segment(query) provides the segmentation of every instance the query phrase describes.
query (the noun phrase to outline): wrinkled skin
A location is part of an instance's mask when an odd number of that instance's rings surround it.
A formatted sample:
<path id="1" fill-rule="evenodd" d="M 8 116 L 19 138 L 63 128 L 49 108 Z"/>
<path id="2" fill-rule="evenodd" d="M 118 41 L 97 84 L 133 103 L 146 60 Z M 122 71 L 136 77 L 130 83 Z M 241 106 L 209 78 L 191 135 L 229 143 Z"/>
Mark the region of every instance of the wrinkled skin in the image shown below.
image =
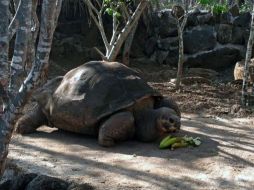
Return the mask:
<path id="1" fill-rule="evenodd" d="M 181 116 L 180 111 L 176 103 L 172 99 L 161 96 L 158 92 L 153 89 L 133 70 L 119 63 L 113 62 L 108 62 L 94 61 L 85 64 L 68 72 L 63 78 L 59 77 L 50 81 L 44 86 L 35 92 L 34 98 L 38 103 L 34 111 L 23 116 L 16 124 L 16 131 L 23 134 L 33 132 L 43 124 L 51 125 L 60 129 L 83 134 L 98 136 L 98 141 L 101 146 L 112 146 L 119 141 L 123 141 L 134 138 L 138 140 L 147 142 L 155 140 L 169 133 L 179 131 L 181 124 L 180 120 Z"/>

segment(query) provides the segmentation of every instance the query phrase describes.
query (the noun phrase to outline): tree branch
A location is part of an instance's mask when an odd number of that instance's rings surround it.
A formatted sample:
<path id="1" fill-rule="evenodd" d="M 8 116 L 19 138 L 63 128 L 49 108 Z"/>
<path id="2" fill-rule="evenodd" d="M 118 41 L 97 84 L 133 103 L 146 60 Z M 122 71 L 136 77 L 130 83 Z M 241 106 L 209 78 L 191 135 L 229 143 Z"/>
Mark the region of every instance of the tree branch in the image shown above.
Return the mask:
<path id="1" fill-rule="evenodd" d="M 115 60 L 121 48 L 123 43 L 127 37 L 130 32 L 138 21 L 144 10 L 148 4 L 148 1 L 146 0 L 141 0 L 132 16 L 130 18 L 121 32 L 118 36 L 116 40 L 116 42 L 111 50 L 111 51 L 108 57 L 106 58 L 110 61 L 111 61 Z"/>
<path id="2" fill-rule="evenodd" d="M 27 99 L 31 93 L 34 87 L 36 82 L 39 78 L 45 67 L 48 62 L 53 36 L 54 31 L 56 26 L 56 21 L 60 12 L 61 5 L 63 0 L 43 0 L 42 7 L 42 14 L 41 18 L 42 18 L 40 34 L 39 41 L 37 48 L 36 56 L 34 64 L 32 69 L 26 79 L 23 83 L 17 94 L 17 95 L 9 105 L 7 110 L 0 119 L 0 170 L 2 175 L 5 167 L 6 159 L 8 152 L 8 147 L 12 133 L 15 119 L 16 120 L 17 115 L 16 112 L 24 105 Z M 27 1 L 30 3 L 32 1 Z M 0 8 L 1 11 L 1 5 Z"/>
<path id="3" fill-rule="evenodd" d="M 108 42 L 104 28 L 103 23 L 101 16 L 101 14 L 94 6 L 91 2 L 90 0 L 84 0 L 85 3 L 88 7 L 89 13 L 94 21 L 100 32 L 105 46 L 106 47 L 106 51 L 108 51 L 110 46 L 109 42 Z M 93 12 L 94 11 L 97 16 L 98 20 L 96 18 Z"/>

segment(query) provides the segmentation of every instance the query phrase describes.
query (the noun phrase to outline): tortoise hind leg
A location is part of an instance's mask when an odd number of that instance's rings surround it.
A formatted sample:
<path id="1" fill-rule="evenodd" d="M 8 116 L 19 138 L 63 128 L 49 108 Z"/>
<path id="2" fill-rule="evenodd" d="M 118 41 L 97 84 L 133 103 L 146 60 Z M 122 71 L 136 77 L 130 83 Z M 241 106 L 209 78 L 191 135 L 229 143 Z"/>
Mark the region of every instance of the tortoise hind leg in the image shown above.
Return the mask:
<path id="1" fill-rule="evenodd" d="M 108 119 L 100 126 L 99 133 L 98 141 L 100 145 L 108 147 L 112 146 L 118 141 L 123 141 L 129 139 L 133 137 L 135 132 L 135 127 L 133 114 L 130 112 L 121 112 L 113 115 Z"/>
<path id="2" fill-rule="evenodd" d="M 181 113 L 178 105 L 177 104 L 172 98 L 168 97 L 161 97 L 163 98 L 159 98 L 155 100 L 154 108 L 156 109 L 164 107 L 167 107 L 173 109 L 180 118 L 181 118 Z"/>
<path id="3" fill-rule="evenodd" d="M 33 110 L 19 118 L 15 125 L 15 132 L 22 134 L 26 134 L 34 132 L 39 127 L 44 124 L 47 124 L 47 118 L 42 111 L 39 105 L 37 104 L 34 108 Z"/>

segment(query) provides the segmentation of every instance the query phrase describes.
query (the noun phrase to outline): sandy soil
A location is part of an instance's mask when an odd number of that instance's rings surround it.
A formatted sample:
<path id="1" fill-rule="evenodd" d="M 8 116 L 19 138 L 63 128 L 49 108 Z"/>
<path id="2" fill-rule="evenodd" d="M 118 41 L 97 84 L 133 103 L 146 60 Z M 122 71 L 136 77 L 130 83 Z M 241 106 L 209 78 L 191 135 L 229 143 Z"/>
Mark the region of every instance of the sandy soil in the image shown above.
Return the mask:
<path id="1" fill-rule="evenodd" d="M 103 148 L 98 145 L 96 139 L 65 132 L 52 128 L 43 127 L 36 133 L 30 135 L 24 136 L 15 135 L 10 146 L 10 151 L 9 158 L 11 163 L 15 163 L 20 169 L 24 171 L 40 173 L 55 176 L 80 183 L 88 183 L 96 189 L 208 189 L 253 189 L 254 183 L 254 137 L 253 120 L 247 119 L 224 119 L 212 116 L 208 117 L 195 115 L 184 114 L 182 121 L 183 125 L 181 134 L 201 137 L 203 143 L 200 147 L 194 148 L 185 148 L 174 150 L 175 151 L 158 149 L 159 142 L 149 143 L 143 143 L 132 141 L 122 143 L 115 147 L 111 148 Z"/>
<path id="2" fill-rule="evenodd" d="M 35 133 L 26 136 L 14 135 L 10 144 L 9 163 L 9 168 L 21 171 L 41 173 L 80 183 L 88 183 L 95 189 L 186 189 L 190 190 L 195 189 L 253 189 L 254 185 L 254 118 L 250 111 L 236 108 L 239 98 L 239 86 L 226 82 L 222 83 L 202 84 L 194 83 L 183 88 L 181 93 L 174 91 L 166 79 L 161 80 L 151 80 L 150 84 L 167 96 L 171 96 L 178 102 L 183 113 L 182 122 L 182 129 L 179 135 L 201 136 L 202 146 L 195 148 L 183 148 L 172 151 L 167 149 L 162 151 L 158 147 L 159 142 L 149 143 L 144 143 L 133 141 L 124 142 L 113 148 L 104 148 L 99 146 L 96 139 L 81 135 L 66 132 L 44 126 Z M 7 174 L 11 173 L 10 169 Z"/>

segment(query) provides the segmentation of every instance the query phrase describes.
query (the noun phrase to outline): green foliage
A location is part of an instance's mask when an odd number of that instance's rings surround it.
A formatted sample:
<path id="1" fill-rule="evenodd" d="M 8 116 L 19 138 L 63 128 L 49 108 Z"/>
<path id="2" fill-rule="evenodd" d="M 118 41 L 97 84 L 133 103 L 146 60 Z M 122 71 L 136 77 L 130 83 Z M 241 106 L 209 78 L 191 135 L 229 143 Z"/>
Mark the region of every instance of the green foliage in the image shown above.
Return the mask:
<path id="1" fill-rule="evenodd" d="M 243 3 L 240 7 L 240 12 L 251 12 L 252 10 L 253 5 L 252 1 L 248 0 L 250 1 L 245 1 L 244 4 Z"/>
<path id="2" fill-rule="evenodd" d="M 213 14 L 219 14 L 223 13 L 228 12 L 228 6 L 225 4 L 219 5 L 221 4 L 216 4 L 212 6 L 212 10 Z"/>
<path id="3" fill-rule="evenodd" d="M 121 11 L 122 13 L 121 9 L 122 7 L 126 7 L 128 9 L 132 3 L 134 1 L 132 0 L 104 0 L 103 3 L 103 8 L 105 13 L 111 16 L 117 16 L 115 17 L 120 18 L 122 16 Z"/>
<path id="4" fill-rule="evenodd" d="M 216 0 L 198 0 L 198 4 L 199 4 L 204 7 L 207 8 L 209 8 L 212 12 L 214 14 L 219 14 L 227 12 L 229 8 L 226 2 L 224 3 L 220 3 L 220 1 Z"/>

